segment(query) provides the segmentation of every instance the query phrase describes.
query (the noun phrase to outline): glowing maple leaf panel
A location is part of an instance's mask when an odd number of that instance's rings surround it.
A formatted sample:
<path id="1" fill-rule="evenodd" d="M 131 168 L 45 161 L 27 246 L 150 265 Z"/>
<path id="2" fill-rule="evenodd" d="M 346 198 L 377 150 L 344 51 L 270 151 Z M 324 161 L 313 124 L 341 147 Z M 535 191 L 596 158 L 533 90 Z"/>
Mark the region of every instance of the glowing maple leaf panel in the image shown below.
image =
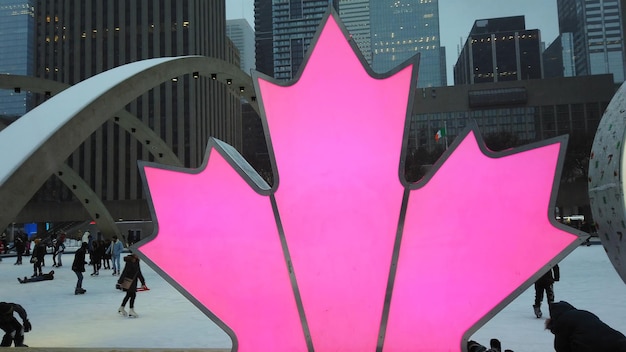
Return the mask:
<path id="1" fill-rule="evenodd" d="M 258 74 L 255 81 L 275 172 L 275 184 L 271 190 L 232 147 L 211 139 L 206 164 L 199 170 L 163 169 L 151 163 L 142 167 L 158 232 L 140 245 L 140 252 L 233 338 L 233 349 L 239 351 L 451 351 L 460 350 L 467 336 L 547 270 L 551 264 L 576 247 L 577 236 L 559 228 L 551 217 L 564 139 L 513 152 L 493 154 L 481 149 L 473 130 L 469 128 L 425 179 L 416 185 L 404 184 L 399 175 L 406 119 L 409 114 L 418 66 L 409 63 L 387 78 L 376 77 L 363 64 L 331 10 L 313 44 L 310 55 L 295 83 L 284 84 Z M 521 216 L 526 222 L 512 221 Z"/>
<path id="2" fill-rule="evenodd" d="M 186 173 L 144 166 L 145 177 L 152 194 L 151 199 L 158 222 L 158 235 L 151 241 L 141 246 L 141 252 L 158 265 L 160 269 L 226 325 L 238 339 L 232 343 L 242 351 L 256 351 L 260 345 L 272 351 L 307 351 L 306 345 L 278 233 L 275 219 L 269 197 L 255 192 L 222 156 L 212 150 L 206 167 L 202 172 Z"/>
<path id="3" fill-rule="evenodd" d="M 544 266 L 577 240 L 577 236 L 554 227 L 550 202 L 561 144 L 555 143 L 527 151 L 499 157 L 489 157 L 481 151 L 472 130 L 440 166 L 424 186 L 411 191 L 407 211 L 385 342 L 385 351 L 429 351 L 458 350 L 464 334 L 484 316 L 494 309 Z"/>
<path id="4" fill-rule="evenodd" d="M 330 17 L 297 83 L 287 88 L 259 79 L 260 95 L 274 152 L 279 179 L 276 198 L 314 345 L 318 350 L 327 351 L 337 347 L 363 351 L 375 350 L 404 188 L 397 177 L 413 69 L 410 65 L 388 79 L 378 80 L 371 77 L 353 51 L 336 22 Z"/>

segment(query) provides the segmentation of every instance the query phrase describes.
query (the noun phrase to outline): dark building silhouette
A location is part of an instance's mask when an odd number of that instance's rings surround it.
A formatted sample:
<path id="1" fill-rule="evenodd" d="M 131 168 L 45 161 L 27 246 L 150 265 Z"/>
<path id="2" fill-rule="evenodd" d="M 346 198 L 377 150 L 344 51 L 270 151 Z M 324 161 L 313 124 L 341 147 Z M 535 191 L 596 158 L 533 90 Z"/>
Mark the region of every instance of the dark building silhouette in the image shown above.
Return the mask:
<path id="1" fill-rule="evenodd" d="M 292 0 L 277 2 L 269 0 L 255 0 L 255 16 L 256 64 L 257 70 L 278 79 L 288 80 L 293 78 L 297 73 L 303 61 L 313 37 L 316 33 L 323 16 L 328 10 L 331 5 L 337 11 L 339 0 Z"/>
<path id="2" fill-rule="evenodd" d="M 563 33 L 558 36 L 542 54 L 543 60 L 543 70 L 545 78 L 564 77 L 572 77 L 576 75 L 575 59 L 573 45 L 573 37 L 572 33 Z"/>
<path id="3" fill-rule="evenodd" d="M 454 68 L 454 84 L 468 84 L 522 80 L 542 78 L 541 47 L 540 31 L 536 29 L 526 30 L 524 16 L 476 20 Z"/>

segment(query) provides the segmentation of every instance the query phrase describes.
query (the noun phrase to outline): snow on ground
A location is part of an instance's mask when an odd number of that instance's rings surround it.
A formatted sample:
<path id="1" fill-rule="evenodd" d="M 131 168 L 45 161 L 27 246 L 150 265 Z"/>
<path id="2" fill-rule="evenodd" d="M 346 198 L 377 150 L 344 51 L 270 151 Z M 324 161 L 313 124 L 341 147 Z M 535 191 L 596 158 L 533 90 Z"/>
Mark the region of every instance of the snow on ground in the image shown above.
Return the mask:
<path id="1" fill-rule="evenodd" d="M 24 284 L 18 283 L 17 277 L 32 276 L 32 266 L 26 257 L 22 266 L 13 265 L 15 257 L 5 257 L 0 264 L 0 300 L 20 303 L 26 308 L 34 329 L 26 335 L 26 343 L 32 347 L 177 348 L 230 348 L 231 342 L 228 336 L 184 297 L 143 262 L 142 269 L 150 291 L 138 293 L 135 308 L 140 318 L 134 319 L 121 317 L 117 311 L 124 294 L 114 288 L 117 277 L 112 276 L 112 270 L 101 270 L 99 276 L 90 277 L 91 267 L 87 268 L 83 286 L 88 292 L 84 295 L 74 295 L 76 277 L 70 268 L 73 254 L 69 253 L 63 256 L 64 267 L 51 269 L 51 256 L 47 255 L 44 271 L 55 270 L 55 280 Z M 611 265 L 601 245 L 580 246 L 560 263 L 561 281 L 555 284 L 556 299 L 568 301 L 578 308 L 591 311 L 614 328 L 626 333 L 626 286 Z M 527 290 L 473 335 L 472 339 L 486 345 L 492 337 L 500 338 L 504 347 L 519 352 L 539 352 L 552 351 L 553 335 L 543 327 L 545 318 L 535 319 L 532 309 L 534 291 L 532 287 Z M 542 307 L 547 317 L 547 307 L 545 302 Z"/>

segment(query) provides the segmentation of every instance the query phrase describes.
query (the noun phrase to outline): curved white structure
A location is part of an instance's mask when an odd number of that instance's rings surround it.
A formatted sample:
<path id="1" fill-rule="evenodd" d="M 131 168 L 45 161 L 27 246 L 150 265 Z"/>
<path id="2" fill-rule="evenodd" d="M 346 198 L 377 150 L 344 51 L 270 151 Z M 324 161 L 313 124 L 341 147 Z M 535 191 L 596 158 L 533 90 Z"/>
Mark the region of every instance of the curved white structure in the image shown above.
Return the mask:
<path id="1" fill-rule="evenodd" d="M 0 161 L 4 167 L 0 169 L 0 196 L 3 201 L 0 205 L 0 228 L 6 227 L 51 174 L 57 172 L 62 164 L 73 151 L 94 131 L 131 101 L 148 90 L 174 77 L 197 72 L 201 76 L 209 76 L 213 73 L 226 73 L 233 86 L 245 88 L 239 94 L 248 99 L 255 110 L 258 110 L 251 78 L 236 66 L 219 59 L 200 56 L 186 56 L 151 59 L 140 61 L 121 66 L 99 74 L 62 91 L 25 115 L 0 132 L 0 150 L 9 150 L 13 153 L 4 153 Z"/>
<path id="2" fill-rule="evenodd" d="M 626 207 L 624 193 L 626 189 L 626 181 L 623 176 L 626 171 L 624 145 L 626 141 L 626 85 L 623 84 L 611 101 L 599 124 L 594 140 L 591 153 L 588 176 L 588 189 L 592 213 L 597 226 L 598 234 L 610 260 L 622 279 L 626 282 L 626 220 Z"/>

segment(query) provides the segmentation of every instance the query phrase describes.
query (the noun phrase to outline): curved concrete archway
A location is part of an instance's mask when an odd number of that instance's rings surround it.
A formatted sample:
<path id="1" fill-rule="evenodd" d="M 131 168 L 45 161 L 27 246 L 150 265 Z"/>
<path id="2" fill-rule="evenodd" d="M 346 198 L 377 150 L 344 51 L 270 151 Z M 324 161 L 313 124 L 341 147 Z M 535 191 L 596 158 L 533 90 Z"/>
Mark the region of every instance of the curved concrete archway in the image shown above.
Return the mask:
<path id="1" fill-rule="evenodd" d="M 112 216 L 99 197 L 81 177 L 69 166 L 63 163 L 55 174 L 76 197 L 87 211 L 95 222 L 97 227 L 104 233 L 110 236 L 115 235 L 121 238 L 119 231 Z M 152 130 L 136 117 L 127 111 L 123 109 L 115 113 L 114 121 L 140 142 L 160 163 L 182 166 L 181 162 L 168 145 Z M 9 74 L 0 76 L 0 89 L 18 89 L 53 96 L 70 87 L 69 84 L 48 80 L 36 77 Z"/>
<path id="2" fill-rule="evenodd" d="M 147 150 L 160 162 L 173 165 L 182 166 L 181 162 L 168 145 L 151 129 L 135 116 L 124 109 L 115 113 L 115 118 L 114 122 L 127 131 L 146 147 Z M 70 87 L 72 85 L 36 77 L 7 74 L 5 75 L 0 75 L 0 89 L 13 89 L 18 88 L 23 91 L 28 91 L 53 96 Z M 151 141 L 149 148 L 145 141 Z"/>
<path id="3" fill-rule="evenodd" d="M 0 195 L 5 201 L 0 204 L 0 227 L 4 228 L 19 212 L 49 175 L 57 171 L 63 162 L 90 134 L 129 102 L 148 90 L 172 78 L 187 74 L 200 75 L 213 78 L 233 86 L 240 95 L 248 100 L 254 109 L 258 112 L 258 106 L 251 78 L 236 66 L 219 59 L 197 56 L 162 58 L 139 61 L 112 69 L 90 78 L 62 91 L 16 121 L 0 133 L 0 148 L 20 151 L 3 157 L 2 162 L 6 167 L 0 171 Z"/>
<path id="4" fill-rule="evenodd" d="M 115 221 L 101 200 L 97 195 L 81 177 L 70 167 L 66 164 L 61 164 L 58 171 L 55 174 L 76 197 L 94 220 L 99 229 L 105 234 L 116 235 L 121 238 L 121 234 L 115 223 Z M 0 123 L 2 129 L 6 128 L 6 125 Z"/>

